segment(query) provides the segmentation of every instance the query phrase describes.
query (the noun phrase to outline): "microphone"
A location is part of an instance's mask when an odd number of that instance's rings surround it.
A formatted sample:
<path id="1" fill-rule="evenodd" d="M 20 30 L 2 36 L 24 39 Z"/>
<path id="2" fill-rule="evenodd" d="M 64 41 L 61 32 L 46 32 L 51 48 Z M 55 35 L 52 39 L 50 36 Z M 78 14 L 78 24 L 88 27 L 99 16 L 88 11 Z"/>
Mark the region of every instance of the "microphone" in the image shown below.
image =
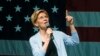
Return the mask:
<path id="1" fill-rule="evenodd" d="M 53 32 L 50 34 L 51 39 L 53 40 L 54 39 Z M 52 29 L 49 23 L 47 23 L 47 28 L 51 28 Z"/>
<path id="2" fill-rule="evenodd" d="M 53 33 L 50 34 L 52 35 L 50 35 L 52 40 L 54 39 Z"/>

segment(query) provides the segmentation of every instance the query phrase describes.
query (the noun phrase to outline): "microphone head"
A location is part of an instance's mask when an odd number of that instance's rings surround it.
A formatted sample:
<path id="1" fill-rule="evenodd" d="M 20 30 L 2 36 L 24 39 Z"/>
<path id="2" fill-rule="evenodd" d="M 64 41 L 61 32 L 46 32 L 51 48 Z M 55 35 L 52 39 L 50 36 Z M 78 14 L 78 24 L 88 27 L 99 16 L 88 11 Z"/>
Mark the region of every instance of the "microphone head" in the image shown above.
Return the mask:
<path id="1" fill-rule="evenodd" d="M 50 26 L 50 24 L 48 23 L 46 25 L 48 29 Z"/>

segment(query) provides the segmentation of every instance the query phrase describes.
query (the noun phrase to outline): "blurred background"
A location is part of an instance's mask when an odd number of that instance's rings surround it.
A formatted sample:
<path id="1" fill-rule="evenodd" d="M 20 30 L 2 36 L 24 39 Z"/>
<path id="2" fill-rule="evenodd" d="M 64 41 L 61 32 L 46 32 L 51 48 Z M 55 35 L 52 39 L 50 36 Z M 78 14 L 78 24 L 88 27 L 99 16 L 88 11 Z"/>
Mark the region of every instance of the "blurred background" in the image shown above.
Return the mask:
<path id="1" fill-rule="evenodd" d="M 72 47 L 70 46 L 66 46 L 66 50 L 68 54 L 68 56 L 100 56 L 100 32 L 100 13 L 99 0 L 66 0 L 0 0 L 0 56 L 32 56 L 32 54 L 29 42 L 29 38 L 34 35 L 34 34 L 38 32 L 38 29 L 33 26 L 30 19 L 31 15 L 35 10 L 44 9 L 49 13 L 50 19 L 50 24 L 54 31 L 55 30 L 59 30 L 65 32 L 65 33 L 70 35 L 70 30 L 68 26 L 66 21 L 65 20 L 65 14 L 66 8 L 69 12 L 69 16 L 70 15 L 74 17 L 74 23 L 79 35 L 80 39 L 80 44 L 76 46 Z"/>

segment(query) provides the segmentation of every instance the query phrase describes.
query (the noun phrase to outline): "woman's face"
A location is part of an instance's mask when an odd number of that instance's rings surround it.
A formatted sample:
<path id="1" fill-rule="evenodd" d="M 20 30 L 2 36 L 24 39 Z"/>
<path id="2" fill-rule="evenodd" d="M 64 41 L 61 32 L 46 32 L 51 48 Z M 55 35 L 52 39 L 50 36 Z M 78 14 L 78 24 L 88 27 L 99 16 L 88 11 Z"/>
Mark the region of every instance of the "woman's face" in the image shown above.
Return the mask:
<path id="1" fill-rule="evenodd" d="M 38 15 L 36 22 L 36 24 L 35 25 L 40 28 L 46 28 L 48 23 L 49 23 L 49 19 L 47 14 L 46 16 L 46 13 L 42 12 Z"/>

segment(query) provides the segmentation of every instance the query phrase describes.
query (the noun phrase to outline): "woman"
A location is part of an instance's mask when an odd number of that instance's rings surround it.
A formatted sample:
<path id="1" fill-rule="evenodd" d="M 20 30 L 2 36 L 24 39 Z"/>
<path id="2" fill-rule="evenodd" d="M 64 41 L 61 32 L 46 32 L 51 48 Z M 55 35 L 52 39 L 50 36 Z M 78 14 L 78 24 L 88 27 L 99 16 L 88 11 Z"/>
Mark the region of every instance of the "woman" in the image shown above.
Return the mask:
<path id="1" fill-rule="evenodd" d="M 33 25 L 39 29 L 39 32 L 30 38 L 29 40 L 32 50 L 33 56 L 67 56 L 67 51 L 66 53 L 65 45 L 72 45 L 72 46 L 79 43 L 79 38 L 76 30 L 73 23 L 73 17 L 68 15 L 67 14 L 67 10 L 66 13 L 66 22 L 70 23 L 69 24 L 69 26 L 71 30 L 71 35 L 73 36 L 70 36 L 60 31 L 55 31 L 48 27 L 49 25 L 49 17 L 48 13 L 44 10 L 37 10 L 39 11 L 35 11 L 32 15 L 31 18 Z"/>

